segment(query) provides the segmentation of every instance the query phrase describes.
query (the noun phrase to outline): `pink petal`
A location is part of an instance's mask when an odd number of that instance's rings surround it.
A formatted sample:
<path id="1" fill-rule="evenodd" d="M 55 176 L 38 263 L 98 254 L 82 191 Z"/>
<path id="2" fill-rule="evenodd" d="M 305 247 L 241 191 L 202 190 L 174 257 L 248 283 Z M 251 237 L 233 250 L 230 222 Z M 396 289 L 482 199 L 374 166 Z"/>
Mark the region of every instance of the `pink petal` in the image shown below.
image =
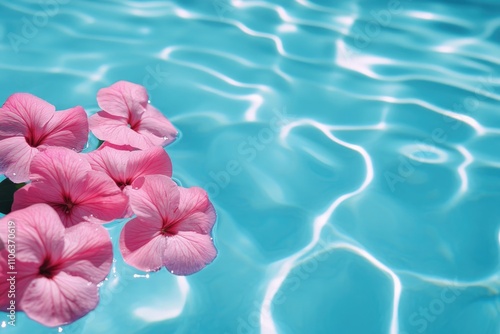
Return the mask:
<path id="1" fill-rule="evenodd" d="M 127 167 L 127 174 L 132 175 L 136 178 L 142 176 L 159 174 L 160 175 L 172 176 L 172 164 L 170 158 L 165 150 L 160 147 L 153 147 L 142 151 L 136 151 L 130 152 Z"/>
<path id="2" fill-rule="evenodd" d="M 147 138 L 141 134 L 138 133 L 129 127 L 127 119 L 122 117 L 116 116 L 103 111 L 101 111 L 89 117 L 89 127 L 97 138 L 115 145 L 124 146 L 129 145 L 135 148 L 144 149 L 153 146 Z"/>
<path id="3" fill-rule="evenodd" d="M 133 123 L 139 119 L 145 109 L 149 99 L 145 88 L 139 85 L 130 82 L 120 81 L 108 87 L 98 91 L 97 98 L 98 103 L 101 109 L 112 115 L 123 117 L 129 120 Z"/>
<path id="4" fill-rule="evenodd" d="M 62 148 L 50 148 L 38 154 L 33 160 L 31 168 L 33 182 L 15 192 L 14 197 L 13 209 L 17 210 L 35 203 L 46 203 L 52 206 L 57 212 L 65 225 L 70 226 L 88 220 L 99 222 L 107 222 L 122 217 L 128 202 L 127 198 L 110 178 L 104 173 L 92 171 L 89 163 L 80 155 L 68 149 Z M 70 211 L 66 205 L 69 201 L 72 206 Z"/>
<path id="5" fill-rule="evenodd" d="M 108 147 L 113 148 L 117 150 L 128 151 L 134 151 L 139 149 L 133 147 L 129 145 L 116 145 L 109 142 L 102 142 L 104 143 L 100 146 L 99 146 L 98 150 L 105 149 L 103 148 Z"/>
<path id="6" fill-rule="evenodd" d="M 0 140 L 0 174 L 5 174 L 12 182 L 17 183 L 25 182 L 29 180 L 29 170 L 32 160 L 39 151 L 39 150 L 28 145 L 24 137 L 12 137 Z"/>
<path id="7" fill-rule="evenodd" d="M 59 187 L 55 187 L 49 183 L 43 183 L 42 186 L 38 185 L 38 182 L 33 182 L 26 185 L 18 190 L 14 194 L 14 200 L 12 206 L 12 211 L 20 210 L 28 207 L 34 204 L 44 203 L 49 205 L 59 214 L 60 209 L 59 204 L 64 202 L 64 200 Z M 62 216 L 63 215 L 59 215 L 61 220 Z"/>
<path id="8" fill-rule="evenodd" d="M 92 169 L 96 171 L 104 172 L 109 176 L 118 184 L 118 183 L 126 181 L 127 176 L 126 173 L 127 165 L 127 161 L 130 152 L 113 149 L 109 147 L 104 147 L 97 150 L 84 155 L 87 159 L 90 164 Z"/>
<path id="9" fill-rule="evenodd" d="M 135 218 L 126 223 L 120 235 L 120 251 L 126 263 L 138 269 L 145 271 L 155 271 L 161 268 L 163 261 L 163 254 L 166 243 L 166 238 L 160 234 L 162 225 L 161 221 L 153 220 L 143 220 L 140 218 Z"/>
<path id="10" fill-rule="evenodd" d="M 123 216 L 123 218 L 131 218 L 134 214 L 134 213 L 130 205 L 130 199 L 127 206 L 127 207 Z M 132 190 L 131 186 L 126 186 L 122 191 L 123 194 L 128 198 L 130 198 L 130 195 L 129 195 L 131 188 Z"/>
<path id="11" fill-rule="evenodd" d="M 38 275 L 33 272 L 38 271 L 38 267 L 35 268 L 32 263 L 25 264 L 20 261 L 16 261 L 15 288 L 16 311 L 22 311 L 22 306 L 17 302 L 22 299 L 30 282 Z M 0 310 L 7 311 L 6 309 L 9 305 L 12 298 L 8 298 L 11 293 L 10 282 L 6 280 L 11 278 L 15 275 L 6 274 L 11 271 L 2 264 L 0 267 L 1 272 L 0 275 Z M 3 260 L 7 259 L 7 255 L 2 253 L 0 256 Z"/>
<path id="12" fill-rule="evenodd" d="M 84 278 L 72 276 L 64 272 L 60 272 L 51 279 L 40 276 L 32 280 L 26 289 L 30 293 L 25 293 L 20 303 L 27 316 L 36 321 L 46 326 L 53 327 L 63 325 L 77 320 L 87 314 L 97 306 L 99 299 L 97 286 L 88 282 Z"/>
<path id="13" fill-rule="evenodd" d="M 172 176 L 172 166 L 170 158 L 163 148 L 159 147 L 154 147 L 141 151 L 127 151 L 119 150 L 109 147 L 92 152 L 87 155 L 88 160 L 94 170 L 104 172 L 108 175 L 120 186 L 130 185 L 138 178 L 142 176 L 159 174 L 168 176 Z"/>
<path id="14" fill-rule="evenodd" d="M 97 223 L 105 223 L 119 218 L 123 218 L 128 204 L 128 199 L 115 184 L 111 178 L 102 172 L 93 171 L 88 173 L 83 187 L 73 189 L 72 196 L 77 203 L 73 208 L 69 215 L 62 221 L 67 226 L 71 226 L 79 223 L 83 221 L 91 221 Z"/>
<path id="15" fill-rule="evenodd" d="M 70 109 L 54 113 L 52 118 L 46 125 L 44 130 L 46 134 L 45 139 L 41 141 L 42 145 L 67 147 L 80 152 L 86 145 L 88 138 L 88 132 L 89 130 L 87 116 L 83 108 L 78 106 Z"/>
<path id="16" fill-rule="evenodd" d="M 71 275 L 82 277 L 86 280 L 93 283 L 99 283 L 108 275 L 111 265 L 113 256 L 112 249 L 112 244 L 108 233 L 104 227 L 91 223 L 84 222 L 72 227 L 66 229 L 64 244 L 64 250 L 60 261 L 63 262 L 62 270 Z"/>
<path id="17" fill-rule="evenodd" d="M 90 164 L 77 153 L 67 148 L 61 148 L 51 147 L 35 156 L 32 161 L 31 168 L 31 177 L 32 183 L 20 189 L 14 193 L 14 201 L 12 207 L 13 210 L 18 210 L 29 206 L 36 203 L 46 203 L 51 205 L 58 211 L 60 211 L 60 205 L 64 203 L 64 197 L 69 195 L 75 189 L 80 189 L 85 188 L 85 182 L 87 173 L 91 170 Z M 61 218 L 65 215 L 60 214 Z"/>
<path id="18" fill-rule="evenodd" d="M 190 275 L 202 269 L 214 260 L 217 254 L 217 250 L 215 248 L 210 236 L 203 234 L 199 234 L 195 232 L 182 231 L 177 234 L 167 238 L 167 245 L 164 254 L 164 264 L 168 270 L 177 275 Z"/>
<path id="19" fill-rule="evenodd" d="M 103 172 L 110 176 L 118 186 L 122 189 L 124 194 L 128 197 L 131 185 L 136 179 L 142 176 L 160 174 L 170 176 L 172 175 L 172 166 L 170 158 L 163 148 L 159 147 L 152 147 L 144 151 L 129 151 L 117 150 L 108 146 L 99 150 L 84 155 L 91 165 L 94 170 Z M 131 217 L 133 214 L 132 208 L 128 207 L 123 217 Z"/>
<path id="20" fill-rule="evenodd" d="M 206 191 L 198 187 L 184 188 L 179 186 L 180 198 L 179 208 L 171 219 L 178 222 L 175 227 L 177 230 L 190 231 L 194 231 L 203 234 L 209 234 L 216 220 L 216 214 L 213 206 L 209 200 Z"/>
<path id="21" fill-rule="evenodd" d="M 14 236 L 16 256 L 16 260 L 24 262 L 30 262 L 40 265 L 49 254 L 51 258 L 58 259 L 62 253 L 64 245 L 64 227 L 56 212 L 49 206 L 45 204 L 37 204 L 24 209 L 12 212 L 0 220 L 0 239 L 6 243 L 8 239 L 9 230 L 14 226 Z"/>
<path id="22" fill-rule="evenodd" d="M 42 181 L 57 184 L 62 189 L 68 192 L 79 183 L 75 181 L 82 179 L 91 169 L 90 164 L 77 153 L 67 148 L 51 147 L 40 153 L 34 158 L 30 169 L 31 173 L 30 178 L 35 181 Z"/>
<path id="23" fill-rule="evenodd" d="M 129 191 L 130 201 L 130 205 L 134 213 L 139 217 L 145 220 L 151 220 L 155 222 L 163 222 L 173 215 L 174 210 L 179 206 L 179 193 L 178 186 L 169 177 L 161 175 L 153 175 L 139 178 L 132 184 L 132 190 Z"/>
<path id="24" fill-rule="evenodd" d="M 147 111 L 143 114 L 138 127 L 137 126 L 136 131 L 145 136 L 150 141 L 151 145 L 160 146 L 165 146 L 169 144 L 175 140 L 178 134 L 178 132 L 168 119 L 161 113 L 157 109 L 150 105 L 147 106 Z"/>
<path id="25" fill-rule="evenodd" d="M 33 135 L 36 137 L 42 136 L 44 127 L 52 117 L 55 111 L 55 107 L 47 102 L 33 95 L 26 93 L 15 93 L 9 97 L 0 110 L 1 114 L 0 121 L 0 135 L 4 136 L 21 135 L 26 136 Z"/>

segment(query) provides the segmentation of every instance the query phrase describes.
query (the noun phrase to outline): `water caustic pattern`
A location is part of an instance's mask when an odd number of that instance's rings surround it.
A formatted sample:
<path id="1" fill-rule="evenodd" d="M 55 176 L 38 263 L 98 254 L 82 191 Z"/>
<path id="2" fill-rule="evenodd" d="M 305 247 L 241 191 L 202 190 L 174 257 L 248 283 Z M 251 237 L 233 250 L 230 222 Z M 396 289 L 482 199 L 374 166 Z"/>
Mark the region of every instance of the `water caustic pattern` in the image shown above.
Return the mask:
<path id="1" fill-rule="evenodd" d="M 96 310 L 74 324 L 54 329 L 43 328 L 20 313 L 15 329 L 2 322 L 5 333 L 282 333 L 411 334 L 415 333 L 500 334 L 500 204 L 500 0 L 431 1 L 388 0 L 202 1 L 92 1 L 44 0 L 0 3 L 0 100 L 17 91 L 28 91 L 56 105 L 59 110 L 81 103 L 90 114 L 98 110 L 95 98 L 97 90 L 121 79 L 146 85 L 154 105 L 168 116 L 182 134 L 179 140 L 167 149 L 175 167 L 174 178 L 185 186 L 204 185 L 219 213 L 214 235 L 220 256 L 202 272 L 188 277 L 176 277 L 165 271 L 146 274 L 125 265 L 116 248 L 114 266 L 101 287 L 101 302 Z M 115 244 L 123 222 L 114 222 L 108 228 Z"/>

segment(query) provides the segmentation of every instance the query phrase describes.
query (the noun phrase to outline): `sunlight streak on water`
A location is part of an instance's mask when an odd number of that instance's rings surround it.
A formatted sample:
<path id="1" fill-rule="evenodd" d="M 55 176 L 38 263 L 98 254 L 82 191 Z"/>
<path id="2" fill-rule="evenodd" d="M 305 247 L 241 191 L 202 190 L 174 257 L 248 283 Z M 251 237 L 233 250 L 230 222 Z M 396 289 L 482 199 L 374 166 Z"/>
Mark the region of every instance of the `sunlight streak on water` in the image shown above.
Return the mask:
<path id="1" fill-rule="evenodd" d="M 344 201 L 362 192 L 370 183 L 373 179 L 373 165 L 370 156 L 362 147 L 342 141 L 335 137 L 327 127 L 316 123 L 315 127 L 334 142 L 357 152 L 362 155 L 366 165 L 366 177 L 362 185 L 354 191 L 343 195 L 336 199 L 328 208 L 324 213 L 316 217 L 313 223 L 313 236 L 311 242 L 306 246 L 296 253 L 287 259 L 279 261 L 282 263 L 281 268 L 272 281 L 272 285 L 270 284 L 264 296 L 264 300 L 272 300 L 286 277 L 293 267 L 296 260 L 311 250 L 319 241 L 321 232 L 336 208 Z M 261 311 L 261 326 L 264 328 L 270 328 L 270 333 L 276 333 L 276 329 L 274 325 L 269 323 L 269 319 L 265 315 L 270 314 L 269 304 L 263 303 Z M 397 315 L 397 304 L 399 300 L 400 288 L 399 281 L 394 280 L 395 284 L 395 300 L 393 305 L 396 306 L 393 312 Z M 397 334 L 397 316 L 391 321 L 391 334 Z M 288 127 L 281 135 L 284 140 L 290 130 L 299 125 L 299 123 Z"/>

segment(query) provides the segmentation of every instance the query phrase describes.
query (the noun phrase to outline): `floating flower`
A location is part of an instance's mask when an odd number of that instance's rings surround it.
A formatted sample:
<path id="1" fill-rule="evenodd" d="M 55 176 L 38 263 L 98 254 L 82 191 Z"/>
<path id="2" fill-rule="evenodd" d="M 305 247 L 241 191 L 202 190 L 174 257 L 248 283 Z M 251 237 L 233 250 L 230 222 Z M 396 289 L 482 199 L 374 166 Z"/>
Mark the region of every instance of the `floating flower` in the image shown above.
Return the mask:
<path id="1" fill-rule="evenodd" d="M 160 174 L 172 177 L 172 166 L 171 161 L 168 155 L 162 147 L 152 147 L 142 151 L 138 150 L 137 151 L 121 150 L 116 149 L 111 146 L 107 145 L 97 150 L 89 153 L 85 155 L 93 170 L 103 172 L 110 176 L 120 189 L 127 194 L 133 182 L 138 178 L 142 176 Z M 133 213 L 129 209 L 126 217 L 130 217 Z"/>
<path id="2" fill-rule="evenodd" d="M 136 84 L 124 81 L 120 81 L 108 87 L 99 90 L 97 97 L 98 104 L 102 110 L 90 117 L 89 122 L 90 128 L 96 137 L 104 141 L 117 145 L 129 145 L 135 148 L 144 149 L 154 146 L 164 146 L 174 141 L 177 135 L 177 131 L 173 126 L 158 110 L 148 103 L 148 96 L 145 88 Z"/>
<path id="3" fill-rule="evenodd" d="M 118 218 L 122 218 L 128 203 L 128 199 L 110 177 L 102 172 L 92 170 L 91 166 L 83 156 L 69 149 L 61 148 L 49 148 L 35 156 L 31 164 L 30 175 L 32 182 L 15 192 L 12 210 L 18 210 L 37 203 L 47 203 L 55 209 L 63 223 L 67 226 L 71 226 L 86 220 L 99 223 L 108 222 Z"/>
<path id="4" fill-rule="evenodd" d="M 169 177 L 158 175 L 138 178 L 132 185 L 130 193 L 130 204 L 137 217 L 128 222 L 124 227 L 120 236 L 120 249 L 125 261 L 136 268 L 146 271 L 155 271 L 164 266 L 173 273 L 179 275 L 187 275 L 197 272 L 213 261 L 217 253 L 210 234 L 216 218 L 215 211 L 204 190 L 198 187 L 188 188 L 179 187 Z"/>
<path id="5" fill-rule="evenodd" d="M 0 109 L 0 172 L 16 183 L 26 182 L 29 178 L 29 169 L 32 159 L 40 150 L 50 146 L 60 146 L 69 148 L 79 151 L 83 149 L 87 141 L 88 135 L 88 126 L 87 115 L 82 107 L 76 107 L 62 111 L 56 112 L 54 106 L 35 96 L 25 93 L 17 93 L 10 96 Z"/>
<path id="6" fill-rule="evenodd" d="M 107 276 L 112 262 L 112 246 L 108 233 L 102 226 L 86 222 L 66 229 L 54 209 L 45 204 L 38 204 L 11 213 L 0 220 L 0 237 L 1 241 L 0 262 L 0 308 L 5 311 L 14 300 L 16 310 L 24 311 L 28 317 L 50 327 L 63 325 L 81 318 L 97 306 L 99 299 L 97 284 Z M 15 285 L 15 298 L 8 293 L 12 281 Z M 15 252 L 15 261 L 9 261 L 8 252 Z M 10 272 L 17 272 L 11 276 Z"/>

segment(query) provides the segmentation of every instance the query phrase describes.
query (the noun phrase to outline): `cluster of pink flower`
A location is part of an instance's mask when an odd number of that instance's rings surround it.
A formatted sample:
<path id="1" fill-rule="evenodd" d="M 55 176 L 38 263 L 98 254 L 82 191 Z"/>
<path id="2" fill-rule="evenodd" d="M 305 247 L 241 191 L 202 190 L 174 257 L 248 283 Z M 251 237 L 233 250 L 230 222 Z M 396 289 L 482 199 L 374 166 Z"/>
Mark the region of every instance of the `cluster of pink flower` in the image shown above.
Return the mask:
<path id="1" fill-rule="evenodd" d="M 7 310 L 14 302 L 17 310 L 22 310 L 31 318 L 47 326 L 57 326 L 75 321 L 96 307 L 99 299 L 97 286 L 108 274 L 113 259 L 111 239 L 101 224 L 117 219 L 135 217 L 126 223 L 120 234 L 119 248 L 126 263 L 143 271 L 157 271 L 163 266 L 176 275 L 188 275 L 198 271 L 214 260 L 217 252 L 210 235 L 216 218 L 216 213 L 204 190 L 198 187 L 182 188 L 172 181 L 172 163 L 163 147 L 176 139 L 177 132 L 170 122 L 150 104 L 144 87 L 123 80 L 98 91 L 97 100 L 102 110 L 88 118 L 83 108 L 78 107 L 56 112 L 54 106 L 30 94 L 18 93 L 11 96 L 0 109 L 0 172 L 16 183 L 28 183 L 14 193 L 12 211 L 0 220 L 0 309 Z M 85 154 L 80 152 L 87 144 L 89 128 L 104 143 L 95 151 Z M 9 296 L 10 278 L 15 279 L 15 300 Z"/>

